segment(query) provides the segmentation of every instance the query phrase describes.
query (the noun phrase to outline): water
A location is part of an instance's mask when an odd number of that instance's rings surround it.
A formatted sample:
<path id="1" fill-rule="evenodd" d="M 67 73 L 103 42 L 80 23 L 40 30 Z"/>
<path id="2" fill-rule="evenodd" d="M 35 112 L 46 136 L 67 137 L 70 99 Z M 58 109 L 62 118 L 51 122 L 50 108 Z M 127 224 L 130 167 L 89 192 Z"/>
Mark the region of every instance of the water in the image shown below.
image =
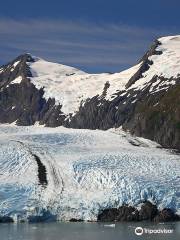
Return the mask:
<path id="1" fill-rule="evenodd" d="M 158 240 L 180 240 L 180 223 L 155 224 L 149 223 L 141 223 L 117 223 L 115 226 L 110 223 L 55 223 L 33 224 L 0 224 L 0 240 L 133 240 L 140 239 L 147 240 L 145 239 Z M 137 226 L 140 226 L 144 228 L 155 229 L 169 229 L 173 230 L 173 233 L 163 234 L 142 234 L 142 236 L 136 236 L 134 231 Z"/>

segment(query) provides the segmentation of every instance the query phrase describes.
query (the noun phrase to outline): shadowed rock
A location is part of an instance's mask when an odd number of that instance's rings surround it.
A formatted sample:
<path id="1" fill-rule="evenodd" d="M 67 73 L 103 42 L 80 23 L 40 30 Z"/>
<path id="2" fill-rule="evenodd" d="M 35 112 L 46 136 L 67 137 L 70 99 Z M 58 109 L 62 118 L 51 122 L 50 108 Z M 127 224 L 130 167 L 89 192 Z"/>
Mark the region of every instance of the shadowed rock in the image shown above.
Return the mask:
<path id="1" fill-rule="evenodd" d="M 179 221 L 180 217 L 173 212 L 173 210 L 169 209 L 165 209 L 158 211 L 157 206 L 148 201 L 144 202 L 139 211 L 135 207 L 129 206 L 125 206 L 127 205 L 117 208 L 113 208 L 105 209 L 99 212 L 97 220 L 99 221 L 106 222 L 112 222 L 131 221 L 151 221 L 160 222 L 175 221 Z"/>
<path id="2" fill-rule="evenodd" d="M 139 215 L 137 210 L 133 207 L 129 206 L 123 206 L 119 208 L 106 209 L 101 212 L 98 216 L 98 221 L 106 222 L 117 221 L 137 221 L 138 219 L 138 215 Z"/>
<path id="3" fill-rule="evenodd" d="M 157 215 L 158 211 L 157 206 L 152 204 L 152 203 L 148 201 L 146 202 L 141 206 L 141 210 L 139 212 L 139 220 L 151 220 Z"/>
<path id="4" fill-rule="evenodd" d="M 7 216 L 0 216 L 0 223 L 13 223 L 14 221 L 11 217 Z"/>
<path id="5" fill-rule="evenodd" d="M 180 217 L 174 213 L 171 209 L 166 208 L 164 209 L 161 211 L 160 210 L 158 214 L 154 219 L 154 221 L 157 222 L 162 222 L 175 221 L 179 221 L 180 219 Z"/>
<path id="6" fill-rule="evenodd" d="M 73 218 L 68 221 L 70 222 L 83 222 L 83 220 L 81 219 L 77 219 Z"/>

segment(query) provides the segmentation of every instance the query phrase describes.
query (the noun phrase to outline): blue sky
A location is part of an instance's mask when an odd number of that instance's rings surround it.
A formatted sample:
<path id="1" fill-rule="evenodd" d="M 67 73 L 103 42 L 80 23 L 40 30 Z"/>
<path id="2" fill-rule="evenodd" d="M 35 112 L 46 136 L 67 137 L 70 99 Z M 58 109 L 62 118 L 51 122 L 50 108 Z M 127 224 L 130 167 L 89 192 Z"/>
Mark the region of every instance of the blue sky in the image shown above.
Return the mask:
<path id="1" fill-rule="evenodd" d="M 15 57 L 25 52 L 29 52 L 34 55 L 39 56 L 48 60 L 63 63 L 77 67 L 89 72 L 109 72 L 120 71 L 136 63 L 141 57 L 155 38 L 166 35 L 180 34 L 180 20 L 179 16 L 180 0 L 153 0 L 149 1 L 141 0 L 90 0 L 53 0 L 49 1 L 45 0 L 32 0 L 28 1 L 20 0 L 6 0 L 1 3 L 0 14 L 0 64 L 6 63 Z"/>

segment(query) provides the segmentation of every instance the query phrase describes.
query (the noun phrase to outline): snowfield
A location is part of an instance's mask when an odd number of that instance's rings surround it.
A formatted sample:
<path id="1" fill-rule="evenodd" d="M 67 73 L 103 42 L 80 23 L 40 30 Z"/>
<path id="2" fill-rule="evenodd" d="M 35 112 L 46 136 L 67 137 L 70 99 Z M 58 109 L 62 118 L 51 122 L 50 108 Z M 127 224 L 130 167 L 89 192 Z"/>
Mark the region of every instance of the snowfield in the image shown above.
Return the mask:
<path id="1" fill-rule="evenodd" d="M 42 215 L 44 210 L 53 216 L 57 216 L 57 220 L 69 220 L 73 218 L 87 220 L 96 220 L 100 210 L 110 207 L 117 207 L 126 203 L 130 205 L 138 207 L 140 203 L 145 200 L 149 200 L 157 205 L 160 210 L 168 206 L 180 214 L 180 156 L 162 148 L 156 143 L 146 139 L 134 137 L 122 131 L 121 129 L 104 131 L 96 130 L 82 130 L 66 129 L 62 127 L 54 128 L 49 128 L 36 126 L 26 127 L 21 127 L 9 125 L 0 125 L 0 215 L 7 215 L 12 216 L 15 220 L 20 219 L 26 219 L 30 216 Z M 45 176 L 39 176 L 39 169 L 41 166 L 41 174 Z"/>
<path id="2" fill-rule="evenodd" d="M 154 76 L 158 76 L 159 78 L 159 79 L 152 84 L 151 85 L 150 91 L 152 94 L 156 92 L 160 91 L 164 89 L 167 90 L 171 85 L 175 85 L 176 81 L 179 76 L 180 68 L 180 35 L 176 35 L 178 36 L 171 36 L 159 38 L 158 40 L 160 44 L 156 49 L 156 51 L 161 51 L 162 53 L 163 54 L 150 56 L 149 60 L 153 61 L 153 63 L 150 67 L 137 82 L 130 87 L 130 88 L 138 90 L 139 89 L 140 90 L 146 87 L 150 84 L 150 82 Z M 166 79 L 162 82 L 161 82 L 159 77 L 163 77 Z"/>
<path id="3" fill-rule="evenodd" d="M 56 105 L 62 105 L 62 111 L 67 117 L 71 114 L 78 112 L 80 106 L 88 99 L 90 99 L 95 96 L 102 96 L 106 84 L 107 89 L 105 99 L 111 102 L 116 96 L 117 92 L 122 91 L 121 96 L 125 95 L 130 88 L 134 91 L 140 91 L 150 86 L 149 93 L 153 94 L 163 90 L 168 90 L 170 86 L 175 85 L 179 76 L 180 68 L 180 35 L 164 37 L 158 39 L 160 45 L 155 49 L 163 54 L 153 55 L 148 58 L 153 64 L 149 65 L 149 69 L 143 73 L 139 79 L 128 88 L 127 84 L 133 75 L 135 75 L 142 65 L 143 61 L 136 65 L 126 70 L 119 73 L 112 73 L 90 74 L 82 71 L 75 68 L 60 64 L 49 62 L 33 56 L 34 62 L 27 62 L 32 75 L 31 82 L 39 89 L 43 88 L 44 92 L 44 98 L 47 100 L 54 97 Z M 152 79 L 157 76 L 156 81 L 152 83 Z M 19 79 L 15 79 L 13 83 L 18 83 Z M 136 103 L 136 99 L 132 102 L 132 103 Z M 161 80 L 163 76 L 164 80 Z"/>
<path id="4" fill-rule="evenodd" d="M 97 95 L 101 96 L 103 92 L 104 86 L 107 81 L 110 85 L 107 91 L 107 95 L 106 98 L 112 100 L 113 96 L 111 95 L 115 94 L 117 89 L 125 90 L 125 86 L 128 82 L 131 76 L 133 76 L 140 66 L 139 64 L 131 68 L 120 73 L 116 73 L 112 74 L 108 73 L 96 74 L 89 74 L 75 68 L 60 64 L 45 61 L 45 60 L 35 57 L 35 63 L 28 63 L 33 77 L 31 77 L 31 82 L 35 85 L 37 89 L 43 88 L 45 92 L 43 97 L 47 100 L 50 98 L 55 98 L 57 105 L 62 103 L 62 111 L 67 115 L 70 113 L 75 113 L 79 108 L 82 102 Z"/>

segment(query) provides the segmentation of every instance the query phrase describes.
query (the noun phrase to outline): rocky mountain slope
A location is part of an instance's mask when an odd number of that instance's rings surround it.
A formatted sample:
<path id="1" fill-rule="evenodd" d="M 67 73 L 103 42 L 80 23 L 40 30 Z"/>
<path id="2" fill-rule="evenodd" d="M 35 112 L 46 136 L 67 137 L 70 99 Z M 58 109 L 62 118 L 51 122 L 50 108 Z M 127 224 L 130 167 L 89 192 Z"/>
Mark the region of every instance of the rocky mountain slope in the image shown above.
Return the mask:
<path id="1" fill-rule="evenodd" d="M 89 74 L 74 68 L 55 63 L 45 61 L 27 54 L 20 56 L 10 63 L 0 68 L 0 123 L 9 123 L 16 122 L 17 125 L 27 125 L 40 124 L 53 127 L 62 125 L 66 127 L 77 128 L 100 129 L 105 130 L 114 127 L 122 126 L 124 130 L 128 130 L 133 134 L 153 140 L 168 148 L 173 148 L 180 149 L 180 108 L 179 104 L 180 100 L 180 36 L 170 36 L 161 38 L 156 40 L 149 50 L 143 57 L 137 65 L 125 71 L 118 73 Z"/>

